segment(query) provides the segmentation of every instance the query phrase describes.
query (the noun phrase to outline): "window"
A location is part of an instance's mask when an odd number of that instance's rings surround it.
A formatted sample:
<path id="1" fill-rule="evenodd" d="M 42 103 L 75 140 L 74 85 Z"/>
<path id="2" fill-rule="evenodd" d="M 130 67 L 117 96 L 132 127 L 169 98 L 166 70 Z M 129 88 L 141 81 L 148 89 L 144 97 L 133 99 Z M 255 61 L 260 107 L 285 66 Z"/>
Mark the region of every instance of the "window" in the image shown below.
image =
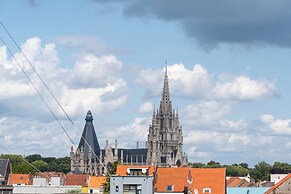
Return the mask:
<path id="1" fill-rule="evenodd" d="M 174 185 L 167 185 L 166 190 L 167 191 L 174 191 Z"/>
<path id="2" fill-rule="evenodd" d="M 211 188 L 203 188 L 203 193 L 211 193 Z"/>
<path id="3" fill-rule="evenodd" d="M 142 188 L 141 185 L 123 185 L 123 193 L 126 194 L 142 194 L 141 189 Z"/>

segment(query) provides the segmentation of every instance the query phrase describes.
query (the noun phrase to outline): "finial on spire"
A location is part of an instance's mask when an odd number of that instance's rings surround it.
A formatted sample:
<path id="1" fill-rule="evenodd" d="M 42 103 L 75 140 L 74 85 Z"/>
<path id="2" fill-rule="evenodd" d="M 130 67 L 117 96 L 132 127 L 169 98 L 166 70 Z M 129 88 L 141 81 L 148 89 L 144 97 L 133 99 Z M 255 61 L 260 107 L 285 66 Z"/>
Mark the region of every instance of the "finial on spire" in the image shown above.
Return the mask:
<path id="1" fill-rule="evenodd" d="M 92 122 L 93 118 L 92 114 L 90 110 L 88 110 L 85 120 L 89 122 Z"/>

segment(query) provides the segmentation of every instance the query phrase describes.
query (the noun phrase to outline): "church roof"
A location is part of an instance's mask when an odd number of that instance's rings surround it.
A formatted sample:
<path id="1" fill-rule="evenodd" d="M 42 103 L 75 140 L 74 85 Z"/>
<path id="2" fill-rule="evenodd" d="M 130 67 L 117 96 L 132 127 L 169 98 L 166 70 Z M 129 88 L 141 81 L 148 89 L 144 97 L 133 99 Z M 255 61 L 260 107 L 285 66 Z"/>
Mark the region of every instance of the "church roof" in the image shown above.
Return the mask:
<path id="1" fill-rule="evenodd" d="M 84 128 L 79 144 L 78 148 L 81 149 L 82 146 L 84 150 L 84 156 L 86 157 L 88 156 L 89 146 L 93 149 L 96 154 L 98 150 L 100 150 L 99 142 L 98 141 L 93 124 L 93 117 L 91 112 L 90 109 L 87 113 L 85 120 L 86 120 L 86 124 L 85 124 Z"/>

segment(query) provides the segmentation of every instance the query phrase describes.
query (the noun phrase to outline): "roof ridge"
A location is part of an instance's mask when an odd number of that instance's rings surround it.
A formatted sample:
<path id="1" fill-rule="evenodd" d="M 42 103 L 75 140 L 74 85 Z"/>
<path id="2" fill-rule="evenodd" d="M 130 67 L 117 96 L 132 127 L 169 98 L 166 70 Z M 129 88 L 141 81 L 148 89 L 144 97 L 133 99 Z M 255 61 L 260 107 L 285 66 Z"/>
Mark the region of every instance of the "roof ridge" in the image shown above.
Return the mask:
<path id="1" fill-rule="evenodd" d="M 290 178 L 291 178 L 291 174 L 289 173 L 287 176 L 282 179 L 276 184 L 270 188 L 270 189 L 265 192 L 265 194 L 268 194 L 275 189 L 281 185 L 287 180 Z"/>

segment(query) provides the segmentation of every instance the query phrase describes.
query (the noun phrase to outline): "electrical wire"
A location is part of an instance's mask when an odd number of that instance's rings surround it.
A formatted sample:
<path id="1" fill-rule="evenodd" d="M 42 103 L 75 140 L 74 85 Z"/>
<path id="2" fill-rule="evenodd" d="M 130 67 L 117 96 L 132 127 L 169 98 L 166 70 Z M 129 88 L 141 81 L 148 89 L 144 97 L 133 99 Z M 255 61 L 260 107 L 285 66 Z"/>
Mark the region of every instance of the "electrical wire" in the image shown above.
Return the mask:
<path id="1" fill-rule="evenodd" d="M 3 28 L 9 36 L 28 63 L 37 75 L 45 87 L 49 92 L 55 101 L 62 110 L 64 114 L 65 114 L 67 118 L 76 129 L 78 128 L 76 126 L 65 110 L 52 92 L 48 86 L 37 71 L 25 54 L 24 54 L 22 50 L 11 34 L 2 22 L 0 20 L 0 23 Z M 0 38 L 2 42 L 6 47 L 9 52 L 17 63 L 20 68 L 34 88 L 37 92 L 40 97 L 45 104 L 47 108 L 48 108 L 55 119 L 61 127 L 64 132 L 70 140 L 75 147 L 76 147 L 76 145 L 72 139 L 55 114 L 39 91 L 33 83 L 32 81 L 24 69 L 17 60 L 7 45 L 1 37 Z M 93 154 L 104 169 L 106 169 L 107 172 L 110 177 L 111 175 L 106 165 L 103 164 L 103 163 L 92 148 L 91 147 L 87 141 L 82 135 L 81 137 L 92 152 Z"/>

